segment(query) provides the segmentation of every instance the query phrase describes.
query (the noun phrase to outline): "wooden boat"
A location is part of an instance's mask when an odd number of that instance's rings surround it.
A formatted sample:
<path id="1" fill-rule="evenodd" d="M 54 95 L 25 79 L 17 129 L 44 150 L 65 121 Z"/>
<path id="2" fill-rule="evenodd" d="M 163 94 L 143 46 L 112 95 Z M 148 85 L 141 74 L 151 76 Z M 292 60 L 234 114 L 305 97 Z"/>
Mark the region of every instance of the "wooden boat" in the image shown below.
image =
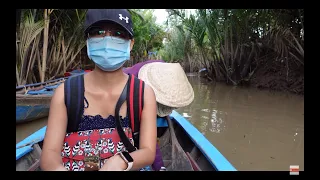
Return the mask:
<path id="1" fill-rule="evenodd" d="M 22 86 L 17 86 L 16 89 L 16 123 L 21 123 L 41 118 L 48 116 L 50 103 L 54 90 L 63 82 L 64 82 L 66 78 L 57 78 L 59 79 L 52 80 L 42 83 L 30 84 Z"/>
<path id="2" fill-rule="evenodd" d="M 170 116 L 170 117 L 157 119 L 158 132 L 159 144 L 162 155 L 167 171 L 236 171 L 232 164 L 194 127 L 191 123 L 174 110 Z M 42 142 L 44 138 L 46 127 L 45 126 L 16 145 L 16 171 L 34 171 L 39 170 Z"/>

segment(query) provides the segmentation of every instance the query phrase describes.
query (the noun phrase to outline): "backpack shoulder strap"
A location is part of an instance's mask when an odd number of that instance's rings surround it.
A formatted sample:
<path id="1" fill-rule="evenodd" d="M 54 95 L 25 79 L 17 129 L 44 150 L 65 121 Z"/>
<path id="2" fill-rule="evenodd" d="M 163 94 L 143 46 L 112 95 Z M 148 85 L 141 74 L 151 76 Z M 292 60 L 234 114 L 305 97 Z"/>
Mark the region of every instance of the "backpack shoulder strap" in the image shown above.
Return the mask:
<path id="1" fill-rule="evenodd" d="M 127 94 L 128 94 L 127 98 L 128 116 L 130 120 L 133 133 L 133 138 L 135 147 L 139 148 L 139 140 L 140 124 L 141 116 L 143 108 L 144 96 L 144 89 L 145 85 L 144 81 L 141 80 L 131 74 L 129 77 L 128 91 Z"/>
<path id="2" fill-rule="evenodd" d="M 77 131 L 78 127 L 79 121 L 83 112 L 84 104 L 84 79 L 83 75 L 80 75 L 72 77 L 65 81 L 64 88 L 65 103 L 67 110 L 68 123 L 67 124 L 67 133 L 73 132 Z"/>

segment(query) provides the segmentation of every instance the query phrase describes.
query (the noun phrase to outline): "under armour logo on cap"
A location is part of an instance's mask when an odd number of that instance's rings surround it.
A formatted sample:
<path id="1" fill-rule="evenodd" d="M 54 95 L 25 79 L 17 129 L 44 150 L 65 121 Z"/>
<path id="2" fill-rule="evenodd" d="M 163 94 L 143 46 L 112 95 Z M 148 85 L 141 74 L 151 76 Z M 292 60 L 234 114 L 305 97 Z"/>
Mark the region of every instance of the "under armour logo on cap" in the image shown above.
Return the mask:
<path id="1" fill-rule="evenodd" d="M 129 23 L 129 18 L 128 17 L 124 18 L 121 13 L 120 15 L 119 13 L 119 19 L 122 20 L 126 20 L 126 23 Z"/>
<path id="2" fill-rule="evenodd" d="M 105 24 L 109 21 L 111 21 L 121 26 L 133 37 L 134 33 L 132 28 L 133 28 L 132 20 L 131 15 L 127 9 L 88 9 L 86 16 L 84 28 L 85 30 L 85 34 L 87 34 L 90 28 L 96 23 L 104 21 Z"/>

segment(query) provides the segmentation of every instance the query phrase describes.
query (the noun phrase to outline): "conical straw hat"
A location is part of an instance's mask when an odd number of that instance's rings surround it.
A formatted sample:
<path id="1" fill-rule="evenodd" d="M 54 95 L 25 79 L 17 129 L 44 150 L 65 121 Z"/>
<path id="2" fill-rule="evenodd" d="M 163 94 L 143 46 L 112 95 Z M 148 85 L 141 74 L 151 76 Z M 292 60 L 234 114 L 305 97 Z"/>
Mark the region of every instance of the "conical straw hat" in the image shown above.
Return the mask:
<path id="1" fill-rule="evenodd" d="M 156 99 L 157 102 L 167 106 L 176 108 L 183 107 L 189 105 L 193 101 L 194 97 L 194 92 L 192 87 L 188 80 L 186 75 L 184 71 L 179 63 L 167 63 L 156 62 L 147 64 L 142 67 L 139 72 L 138 77 L 144 81 L 150 86 L 152 87 L 155 93 Z"/>

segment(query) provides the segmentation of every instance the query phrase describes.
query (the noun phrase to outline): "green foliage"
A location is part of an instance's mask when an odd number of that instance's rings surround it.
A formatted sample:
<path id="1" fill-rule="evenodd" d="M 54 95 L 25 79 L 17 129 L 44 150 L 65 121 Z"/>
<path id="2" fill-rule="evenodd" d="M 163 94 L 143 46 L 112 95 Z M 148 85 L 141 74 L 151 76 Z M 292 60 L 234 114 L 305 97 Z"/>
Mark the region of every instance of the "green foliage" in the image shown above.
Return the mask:
<path id="1" fill-rule="evenodd" d="M 270 61 L 270 55 L 275 56 L 275 58 L 271 60 L 275 62 L 280 59 L 293 62 L 299 66 L 304 64 L 304 11 L 299 9 L 198 9 L 195 14 L 191 14 L 182 9 L 168 9 L 169 17 L 168 24 L 171 30 L 165 46 L 161 52 L 161 56 L 168 62 L 180 62 L 189 70 L 188 66 L 193 66 L 190 71 L 202 68 L 207 68 L 212 77 L 216 80 L 230 82 L 235 85 L 239 84 L 243 81 L 248 81 L 260 66 L 262 60 Z M 187 40 L 186 32 L 190 33 L 191 43 Z M 289 65 L 286 65 L 287 70 L 289 73 Z"/>
<path id="2" fill-rule="evenodd" d="M 16 11 L 17 17 L 17 55 L 16 66 L 17 72 L 16 74 L 17 84 L 31 83 L 40 81 L 39 75 L 42 64 L 45 61 L 44 65 L 46 69 L 45 80 L 51 79 L 63 73 L 68 69 L 72 69 L 85 61 L 81 58 L 80 54 L 85 47 L 85 41 L 83 31 L 83 25 L 87 9 L 58 9 L 50 10 L 49 19 L 48 37 L 43 37 L 44 21 L 44 9 L 21 9 Z M 162 41 L 166 34 L 161 26 L 155 23 L 156 19 L 153 14 L 153 10 L 128 9 L 132 16 L 134 27 L 133 27 L 135 35 L 134 37 L 135 43 L 134 47 L 132 51 L 133 60 L 132 64 L 145 60 L 148 51 L 159 51 L 163 46 Z M 46 58 L 42 58 L 43 46 L 44 38 L 48 39 L 46 54 Z"/>
<path id="3" fill-rule="evenodd" d="M 138 10 L 133 10 L 136 12 L 141 15 L 143 18 L 142 20 L 138 15 L 134 14 L 132 14 L 132 18 L 134 27 L 134 38 L 135 44 L 133 48 L 132 53 L 134 57 L 134 62 L 133 64 L 143 60 L 147 58 L 145 54 L 149 51 L 159 51 L 163 46 L 163 42 L 162 44 L 163 39 L 166 35 L 163 29 L 160 25 L 156 24 L 156 19 L 154 15 L 153 14 L 153 10 L 147 9 L 144 10 L 140 9 Z"/>
<path id="4" fill-rule="evenodd" d="M 83 33 L 83 24 L 86 11 L 85 9 L 53 9 L 45 11 L 44 9 L 23 9 L 16 12 L 20 17 L 17 18 L 17 41 L 17 53 L 16 68 L 18 72 L 16 75 L 17 84 L 33 83 L 54 78 L 58 75 L 64 73 L 68 68 L 72 68 L 81 62 L 77 58 L 81 50 L 85 45 L 85 41 Z M 49 12 L 47 22 L 44 18 L 44 12 Z M 44 29 L 48 29 L 48 34 L 44 33 Z M 48 27 L 45 26 L 46 22 L 50 23 Z"/>
<path id="5" fill-rule="evenodd" d="M 224 81 L 236 85 L 248 80 L 261 68 L 265 68 L 264 62 L 285 62 L 279 66 L 285 68 L 286 81 L 289 81 L 290 71 L 304 66 L 304 10 L 296 9 L 199 9 L 193 14 L 183 9 L 167 9 L 169 16 L 166 27 L 156 24 L 156 18 L 153 14 L 154 10 L 148 9 L 128 9 L 132 16 L 135 42 L 131 55 L 130 65 L 146 60 L 150 51 L 157 51 L 161 58 L 168 62 L 180 62 L 186 71 L 194 72 L 202 68 L 207 68 L 211 77 L 219 81 Z M 16 11 L 17 17 L 17 46 L 16 75 L 18 84 L 29 83 L 39 81 L 39 75 L 41 67 L 41 60 L 47 70 L 45 75 L 46 79 L 54 78 L 59 74 L 84 62 L 80 55 L 85 46 L 85 41 L 83 31 L 83 23 L 87 9 L 60 9 L 50 10 L 50 17 L 48 39 L 47 55 L 44 62 L 42 58 L 43 47 L 44 15 L 44 9 L 24 9 Z"/>

